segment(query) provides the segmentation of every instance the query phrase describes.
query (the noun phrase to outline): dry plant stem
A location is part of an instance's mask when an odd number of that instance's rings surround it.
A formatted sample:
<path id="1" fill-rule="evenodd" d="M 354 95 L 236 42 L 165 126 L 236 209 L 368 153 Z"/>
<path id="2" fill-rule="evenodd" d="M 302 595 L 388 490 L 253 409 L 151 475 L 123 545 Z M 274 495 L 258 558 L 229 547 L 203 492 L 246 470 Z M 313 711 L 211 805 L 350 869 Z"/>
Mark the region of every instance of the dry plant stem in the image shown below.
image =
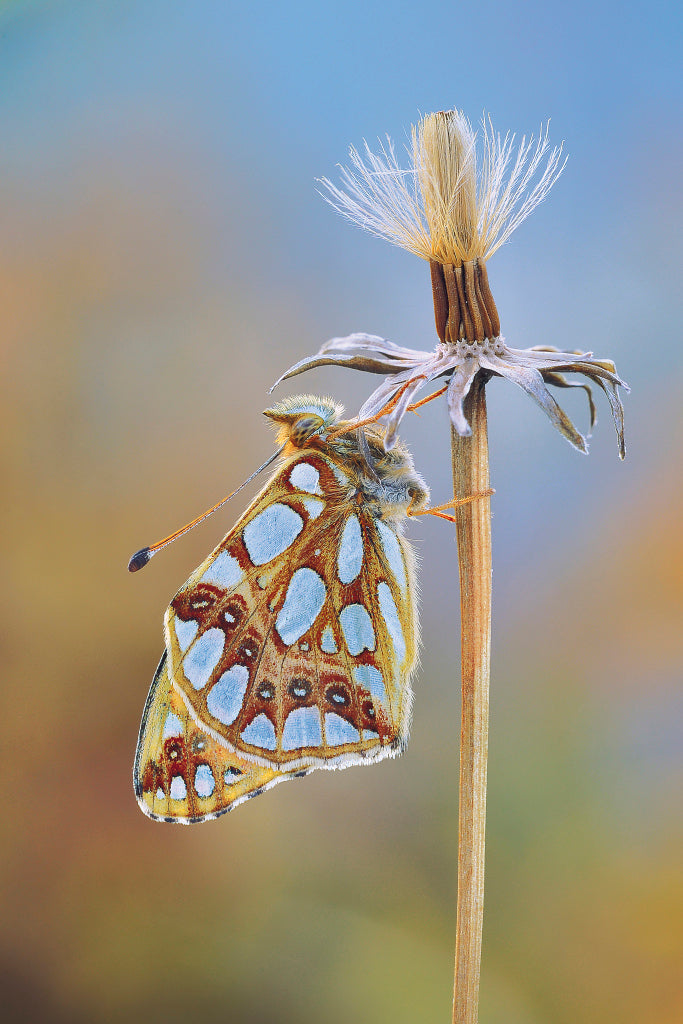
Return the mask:
<path id="1" fill-rule="evenodd" d="M 492 580 L 490 498 L 482 499 L 459 508 L 455 511 L 460 579 L 461 615 L 461 663 L 462 685 L 459 804 L 458 882 L 453 1015 L 453 1024 L 477 1024 L 484 898 L 485 837 Z M 472 436 L 462 437 L 451 429 L 454 496 L 486 491 L 489 486 L 488 450 L 485 381 L 480 373 L 465 401 L 465 414 L 472 428 Z"/>

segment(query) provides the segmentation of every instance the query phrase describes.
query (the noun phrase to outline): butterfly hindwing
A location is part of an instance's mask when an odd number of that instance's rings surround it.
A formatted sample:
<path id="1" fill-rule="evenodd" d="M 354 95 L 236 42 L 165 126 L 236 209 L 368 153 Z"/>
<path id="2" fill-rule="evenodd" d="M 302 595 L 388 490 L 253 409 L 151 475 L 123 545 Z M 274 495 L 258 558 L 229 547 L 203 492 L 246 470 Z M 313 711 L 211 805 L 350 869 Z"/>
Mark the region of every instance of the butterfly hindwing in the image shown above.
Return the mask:
<path id="1" fill-rule="evenodd" d="M 220 744 L 194 721 L 183 698 L 170 681 L 167 669 L 167 656 L 164 652 L 154 678 L 143 717 L 134 766 L 134 786 L 139 805 L 149 817 L 169 822 L 192 823 L 213 819 L 277 783 L 291 777 L 246 761 Z"/>
<path id="2" fill-rule="evenodd" d="M 410 551 L 391 521 L 382 521 L 380 505 L 363 502 L 333 452 L 304 451 L 285 463 L 224 540 L 198 568 L 172 602 L 165 619 L 170 676 L 196 717 L 214 737 L 250 761 L 275 769 L 320 766 L 334 767 L 378 759 L 399 750 L 407 737 L 410 708 L 409 675 L 415 660 L 415 616 Z"/>

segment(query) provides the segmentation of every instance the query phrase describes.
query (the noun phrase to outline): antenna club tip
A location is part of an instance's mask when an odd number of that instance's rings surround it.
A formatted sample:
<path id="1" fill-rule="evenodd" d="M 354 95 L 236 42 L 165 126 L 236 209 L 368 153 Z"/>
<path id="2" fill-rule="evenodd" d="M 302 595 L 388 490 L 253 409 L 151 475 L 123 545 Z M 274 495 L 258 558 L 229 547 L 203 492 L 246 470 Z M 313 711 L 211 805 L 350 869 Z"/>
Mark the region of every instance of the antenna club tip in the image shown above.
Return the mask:
<path id="1" fill-rule="evenodd" d="M 150 560 L 153 553 L 148 546 L 137 551 L 131 558 L 128 564 L 128 572 L 136 572 L 145 566 Z"/>

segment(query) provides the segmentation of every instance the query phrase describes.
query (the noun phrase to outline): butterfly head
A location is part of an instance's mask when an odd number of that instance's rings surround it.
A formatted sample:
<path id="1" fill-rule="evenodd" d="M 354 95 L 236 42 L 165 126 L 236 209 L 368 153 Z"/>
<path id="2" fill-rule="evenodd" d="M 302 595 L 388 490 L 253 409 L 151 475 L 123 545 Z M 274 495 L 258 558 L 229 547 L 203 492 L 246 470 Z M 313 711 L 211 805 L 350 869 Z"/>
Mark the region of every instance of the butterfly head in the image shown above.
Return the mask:
<path id="1" fill-rule="evenodd" d="M 342 419 L 343 407 L 329 398 L 305 395 L 287 398 L 263 413 L 278 425 L 278 443 L 286 445 L 284 459 L 309 446 L 324 450 L 344 471 L 349 481 L 351 491 L 361 495 L 366 502 L 374 503 L 382 510 L 381 515 L 403 519 L 408 507 L 415 510 L 426 506 L 429 495 L 427 486 L 415 470 L 410 452 L 399 440 L 389 452 L 384 447 L 385 428 L 376 423 L 356 430 L 352 421 L 345 423 Z"/>
<path id="2" fill-rule="evenodd" d="M 286 398 L 271 408 L 264 411 L 264 415 L 278 425 L 278 440 L 280 444 L 289 443 L 296 448 L 303 448 L 313 436 L 324 436 L 326 432 L 338 423 L 343 413 L 343 407 L 329 398 L 321 398 L 317 396 L 305 395 Z"/>

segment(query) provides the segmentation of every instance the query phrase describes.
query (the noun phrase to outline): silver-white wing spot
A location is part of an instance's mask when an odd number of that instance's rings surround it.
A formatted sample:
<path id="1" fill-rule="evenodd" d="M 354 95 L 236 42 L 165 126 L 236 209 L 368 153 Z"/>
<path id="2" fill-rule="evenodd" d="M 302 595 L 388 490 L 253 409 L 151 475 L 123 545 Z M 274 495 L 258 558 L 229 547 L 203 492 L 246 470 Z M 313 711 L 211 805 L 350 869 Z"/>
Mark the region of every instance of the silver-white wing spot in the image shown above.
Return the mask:
<path id="1" fill-rule="evenodd" d="M 202 575 L 200 582 L 214 584 L 226 590 L 230 590 L 240 583 L 243 577 L 243 572 L 237 560 L 227 552 L 223 551 L 216 558 Z"/>
<path id="2" fill-rule="evenodd" d="M 360 737 L 359 731 L 353 725 L 343 718 L 335 713 L 328 711 L 325 715 L 325 731 L 327 743 L 332 746 L 355 742 L 359 741 Z"/>
<path id="3" fill-rule="evenodd" d="M 165 721 L 162 736 L 162 741 L 170 737 L 182 736 L 184 731 L 183 726 L 179 718 L 174 713 L 169 711 Z"/>
<path id="4" fill-rule="evenodd" d="M 312 494 L 321 494 L 319 483 L 319 474 L 316 468 L 311 464 L 304 462 L 300 462 L 295 465 L 290 474 L 289 480 L 292 486 L 297 489 Z"/>
<path id="5" fill-rule="evenodd" d="M 364 606 L 359 604 L 349 604 L 341 610 L 339 617 L 346 644 L 350 654 L 354 656 L 359 655 L 363 650 L 374 651 L 376 640 L 371 618 Z"/>
<path id="6" fill-rule="evenodd" d="M 326 590 L 323 579 L 313 570 L 305 566 L 294 573 L 289 584 L 283 605 L 277 617 L 275 627 L 284 644 L 288 646 L 294 643 L 313 625 L 325 602 Z"/>
<path id="7" fill-rule="evenodd" d="M 244 665 L 234 665 L 225 672 L 211 689 L 207 697 L 207 708 L 213 716 L 225 725 L 230 725 L 235 721 L 242 707 L 249 679 L 249 671 Z"/>
<path id="8" fill-rule="evenodd" d="M 407 590 L 407 578 L 406 569 L 398 538 L 395 532 L 381 520 L 377 520 L 376 523 L 382 546 L 392 572 L 404 596 Z"/>
<path id="9" fill-rule="evenodd" d="M 190 620 L 184 621 L 176 616 L 174 620 L 174 628 L 179 647 L 182 653 L 185 653 L 194 639 L 200 626 L 196 620 Z"/>
<path id="10" fill-rule="evenodd" d="M 354 680 L 360 685 L 368 689 L 374 698 L 386 704 L 387 699 L 383 676 L 379 670 L 372 666 L 361 665 L 353 669 Z"/>
<path id="11" fill-rule="evenodd" d="M 222 655 L 225 643 L 225 635 L 223 631 L 214 627 L 209 629 L 194 643 L 182 664 L 183 672 L 185 676 L 195 689 L 202 689 L 208 682 Z"/>
<path id="12" fill-rule="evenodd" d="M 215 787 L 215 782 L 213 774 L 208 764 L 200 764 L 197 768 L 195 774 L 194 784 L 197 795 L 201 798 L 207 798 L 211 796 Z"/>
<path id="13" fill-rule="evenodd" d="M 389 587 L 384 581 L 378 584 L 377 591 L 380 609 L 392 641 L 399 665 L 403 664 L 406 654 L 406 644 L 397 609 Z"/>
<path id="14" fill-rule="evenodd" d="M 241 736 L 244 741 L 256 747 L 269 750 L 275 750 L 276 746 L 276 738 L 274 726 L 265 714 L 260 714 L 242 731 Z"/>
<path id="15" fill-rule="evenodd" d="M 285 722 L 282 738 L 282 746 L 284 750 L 291 750 L 305 747 L 321 745 L 322 741 L 321 723 L 319 710 L 315 707 L 307 707 L 303 708 L 297 708 L 290 712 Z"/>
<path id="16" fill-rule="evenodd" d="M 320 647 L 324 653 L 334 654 L 338 652 L 338 646 L 331 627 L 326 624 L 322 632 Z"/>
<path id="17" fill-rule="evenodd" d="M 303 528 L 304 520 L 290 505 L 275 503 L 267 507 L 246 525 L 243 532 L 243 540 L 250 559 L 254 565 L 263 565 L 285 551 L 295 540 Z"/>
<path id="18" fill-rule="evenodd" d="M 173 800 L 181 801 L 185 799 L 187 795 L 186 785 L 182 776 L 174 776 L 171 781 L 170 790 L 170 795 Z"/>
<path id="19" fill-rule="evenodd" d="M 341 536 L 337 560 L 339 580 L 344 584 L 349 584 L 355 580 L 361 571 L 363 556 L 363 540 L 359 521 L 356 515 L 351 514 L 347 519 Z"/>
<path id="20" fill-rule="evenodd" d="M 306 509 L 311 519 L 316 519 L 321 514 L 324 509 L 324 503 L 321 499 L 313 497 L 302 498 L 302 503 Z"/>

